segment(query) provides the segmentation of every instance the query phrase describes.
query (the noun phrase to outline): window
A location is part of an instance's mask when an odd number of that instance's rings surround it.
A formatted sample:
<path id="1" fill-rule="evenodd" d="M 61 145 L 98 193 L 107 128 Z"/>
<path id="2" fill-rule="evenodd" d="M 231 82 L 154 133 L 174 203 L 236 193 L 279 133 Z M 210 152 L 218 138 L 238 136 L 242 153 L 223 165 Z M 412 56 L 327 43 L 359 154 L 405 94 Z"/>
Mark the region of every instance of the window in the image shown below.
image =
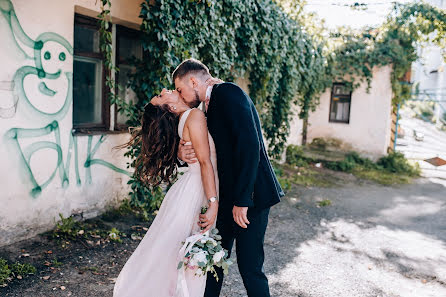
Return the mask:
<path id="1" fill-rule="evenodd" d="M 116 27 L 116 38 L 117 42 L 116 49 L 116 63 L 119 70 L 116 77 L 119 87 L 116 91 L 119 97 L 129 103 L 136 103 L 137 99 L 136 94 L 128 85 L 130 75 L 136 71 L 135 67 L 130 64 L 132 58 L 142 59 L 142 54 L 143 54 L 141 42 L 141 36 L 139 31 L 131 29 L 118 25 Z M 125 114 L 123 114 L 115 110 L 115 114 L 116 122 L 115 127 L 120 130 L 127 129 L 125 124 L 128 119 Z"/>
<path id="2" fill-rule="evenodd" d="M 96 19 L 75 15 L 74 38 L 73 81 L 73 127 L 76 129 L 88 129 L 105 130 L 109 128 L 109 105 L 106 99 L 105 84 L 105 70 L 103 64 L 103 58 L 99 48 L 99 29 Z"/>
<path id="3" fill-rule="evenodd" d="M 329 121 L 332 122 L 349 123 L 350 112 L 351 98 L 351 91 L 343 84 L 334 84 L 332 90 L 331 96 L 330 107 Z"/>
<path id="4" fill-rule="evenodd" d="M 75 14 L 74 37 L 73 87 L 73 128 L 78 132 L 118 130 L 122 130 L 126 129 L 125 123 L 128 119 L 116 110 L 112 111 L 107 95 L 109 92 L 105 85 L 106 69 L 103 62 L 104 58 L 100 51 L 100 43 L 99 27 L 97 19 L 91 18 Z M 120 98 L 124 99 L 128 102 L 136 102 L 137 98 L 135 93 L 128 87 L 129 75 L 135 71 L 135 67 L 131 66 L 130 61 L 131 57 L 142 58 L 142 49 L 140 32 L 136 30 L 132 30 L 119 25 L 113 25 L 111 29 L 116 31 L 116 37 L 113 41 L 113 47 L 116 51 L 115 62 L 120 71 L 116 74 L 116 84 L 122 86 L 116 90 Z M 114 127 L 109 126 L 111 122 L 114 122 Z"/>

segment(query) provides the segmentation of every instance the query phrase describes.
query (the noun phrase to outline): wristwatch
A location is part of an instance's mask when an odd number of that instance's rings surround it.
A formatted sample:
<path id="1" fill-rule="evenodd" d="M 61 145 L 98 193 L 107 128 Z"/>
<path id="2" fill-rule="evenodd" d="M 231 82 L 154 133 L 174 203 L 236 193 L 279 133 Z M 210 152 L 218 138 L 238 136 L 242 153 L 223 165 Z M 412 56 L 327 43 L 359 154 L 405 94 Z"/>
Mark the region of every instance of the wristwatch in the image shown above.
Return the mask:
<path id="1" fill-rule="evenodd" d="M 210 203 L 214 202 L 218 200 L 218 198 L 214 196 L 215 197 L 210 197 L 208 200 L 209 204 Z"/>

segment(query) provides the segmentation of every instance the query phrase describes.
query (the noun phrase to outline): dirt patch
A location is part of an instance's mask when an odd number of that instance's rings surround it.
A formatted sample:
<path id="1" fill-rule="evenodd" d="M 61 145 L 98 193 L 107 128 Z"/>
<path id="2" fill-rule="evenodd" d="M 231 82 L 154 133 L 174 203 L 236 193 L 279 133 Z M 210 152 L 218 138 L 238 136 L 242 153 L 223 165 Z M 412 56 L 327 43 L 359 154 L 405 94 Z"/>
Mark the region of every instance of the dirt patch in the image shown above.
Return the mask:
<path id="1" fill-rule="evenodd" d="M 105 231 L 115 228 L 121 232 L 122 243 L 112 241 L 106 238 L 84 237 L 73 240 L 56 239 L 53 232 L 44 233 L 33 238 L 0 248 L 0 257 L 12 262 L 29 263 L 37 268 L 37 273 L 20 280 L 14 279 L 7 286 L 0 289 L 0 296 L 19 296 L 23 297 L 32 296 L 111 296 L 115 278 L 128 258 L 135 249 L 153 220 L 152 215 L 147 221 L 134 214 L 119 216 L 108 212 L 106 215 L 83 222 L 83 226 L 99 226 Z"/>
<path id="2" fill-rule="evenodd" d="M 265 269 L 270 281 L 272 296 L 284 297 L 297 296 L 325 297 L 330 296 L 394 296 L 402 288 L 418 289 L 424 292 L 429 289 L 435 292 L 445 292 L 444 284 L 434 279 L 443 280 L 437 272 L 426 275 L 425 267 L 441 267 L 423 248 L 438 250 L 439 256 L 444 254 L 443 246 L 429 238 L 433 236 L 445 242 L 444 231 L 444 187 L 421 180 L 412 185 L 384 186 L 358 178 L 352 174 L 311 167 L 313 178 L 326 181 L 322 187 L 306 186 L 292 183 L 286 198 L 271 210 L 269 225 L 265 241 L 266 262 Z M 7 287 L 0 288 L 0 296 L 43 297 L 75 296 L 80 297 L 111 297 L 115 280 L 127 260 L 136 248 L 152 222 L 153 216 L 147 218 L 131 212 L 112 211 L 100 217 L 83 222 L 81 226 L 74 227 L 74 234 L 90 235 L 68 240 L 55 237 L 52 231 L 24 241 L 0 248 L 0 257 L 12 262 L 29 263 L 37 267 L 37 273 L 20 280 L 12 280 Z M 235 264 L 225 281 L 221 297 L 242 297 L 247 295 Z M 411 256 L 410 249 L 399 255 L 397 249 L 419 245 L 423 258 L 408 261 L 417 266 L 409 267 L 415 276 L 410 278 L 404 274 L 406 270 L 399 271 Z M 414 218 L 408 226 L 407 221 L 399 221 L 395 213 L 401 209 L 413 212 L 409 217 Z M 115 242 L 102 235 L 114 228 L 119 230 L 121 242 Z M 388 253 L 376 258 L 374 252 L 381 250 L 398 254 L 398 259 Z M 420 209 L 430 210 L 434 207 L 438 207 L 438 213 L 420 213 Z M 285 174 L 294 175 L 296 168 L 283 168 Z"/>

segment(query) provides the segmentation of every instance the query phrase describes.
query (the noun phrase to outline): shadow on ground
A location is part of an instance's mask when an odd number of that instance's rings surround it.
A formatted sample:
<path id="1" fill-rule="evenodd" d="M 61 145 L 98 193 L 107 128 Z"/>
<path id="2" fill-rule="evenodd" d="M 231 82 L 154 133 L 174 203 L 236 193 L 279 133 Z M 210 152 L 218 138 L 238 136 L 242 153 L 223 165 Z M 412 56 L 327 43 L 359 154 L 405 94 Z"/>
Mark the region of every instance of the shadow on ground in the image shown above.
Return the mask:
<path id="1" fill-rule="evenodd" d="M 446 185 L 419 178 L 414 184 L 389 187 L 366 182 L 356 183 L 355 179 L 349 179 L 341 186 L 322 188 L 294 187 L 283 201 L 272 209 L 265 244 L 266 261 L 265 269 L 270 281 L 271 295 L 281 297 L 326 297 L 411 296 L 415 297 L 446 296 Z M 34 239 L 14 244 L 0 249 L 0 256 L 16 261 L 24 252 L 30 252 L 30 257 L 21 260 L 32 261 L 38 264 L 38 274 L 0 289 L 0 296 L 78 296 L 83 297 L 112 296 L 113 281 L 126 261 L 138 244 L 138 240 L 124 238 L 124 243 L 109 243 L 92 247 L 75 244 L 68 250 L 62 249 L 53 242 L 39 236 Z M 247 296 L 235 264 L 225 282 L 221 297 Z M 140 225 L 148 227 L 150 223 L 121 220 L 116 223 L 119 229 L 130 233 L 132 225 Z M 329 199 L 332 205 L 321 207 L 316 202 Z M 60 264 L 44 266 L 45 261 L 53 261 L 56 257 Z"/>
<path id="2" fill-rule="evenodd" d="M 351 184 L 333 188 L 294 188 L 282 203 L 275 207 L 271 213 L 266 243 L 266 270 L 270 279 L 273 296 L 365 296 L 446 296 L 446 187 L 442 184 L 435 183 L 425 179 L 418 179 L 414 184 L 391 187 L 378 186 L 370 183 L 359 186 Z M 225 291 L 226 296 L 246 296 L 243 289 L 231 286 L 231 291 Z M 333 202 L 331 206 L 317 207 L 316 202 L 328 199 Z M 236 273 L 229 277 L 229 281 L 239 277 Z"/>

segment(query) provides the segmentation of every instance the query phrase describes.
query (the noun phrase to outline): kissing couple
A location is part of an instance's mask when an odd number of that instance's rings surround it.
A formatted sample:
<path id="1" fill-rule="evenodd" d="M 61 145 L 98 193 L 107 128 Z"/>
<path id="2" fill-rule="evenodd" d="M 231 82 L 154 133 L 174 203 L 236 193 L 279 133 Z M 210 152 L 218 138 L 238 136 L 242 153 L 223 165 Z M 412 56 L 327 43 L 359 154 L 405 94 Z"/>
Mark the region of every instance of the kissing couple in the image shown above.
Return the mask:
<path id="1" fill-rule="evenodd" d="M 179 161 L 188 163 L 188 169 L 169 189 L 155 218 L 146 234 L 121 271 L 114 286 L 114 297 L 218 297 L 223 283 L 223 269 L 217 268 L 218 281 L 212 274 L 197 275 L 191 270 L 186 271 L 187 292 L 178 288 L 178 253 L 184 240 L 192 234 L 217 228 L 221 237 L 221 246 L 230 253 L 235 240 L 238 267 L 249 297 L 270 297 L 270 291 L 267 277 L 264 272 L 264 239 L 270 208 L 279 202 L 284 194 L 271 166 L 263 139 L 259 117 L 251 98 L 235 83 L 223 82 L 212 77 L 207 66 L 195 59 L 187 59 L 176 68 L 172 75 L 176 90 L 170 91 L 164 89 L 145 106 L 141 121 L 141 126 L 126 145 L 141 144 L 141 152 L 136 160 L 135 176 L 152 185 L 158 185 L 163 182 L 170 183 L 176 174 Z M 205 214 L 200 214 L 203 206 L 207 207 Z M 202 103 L 206 112 L 198 108 Z"/>

